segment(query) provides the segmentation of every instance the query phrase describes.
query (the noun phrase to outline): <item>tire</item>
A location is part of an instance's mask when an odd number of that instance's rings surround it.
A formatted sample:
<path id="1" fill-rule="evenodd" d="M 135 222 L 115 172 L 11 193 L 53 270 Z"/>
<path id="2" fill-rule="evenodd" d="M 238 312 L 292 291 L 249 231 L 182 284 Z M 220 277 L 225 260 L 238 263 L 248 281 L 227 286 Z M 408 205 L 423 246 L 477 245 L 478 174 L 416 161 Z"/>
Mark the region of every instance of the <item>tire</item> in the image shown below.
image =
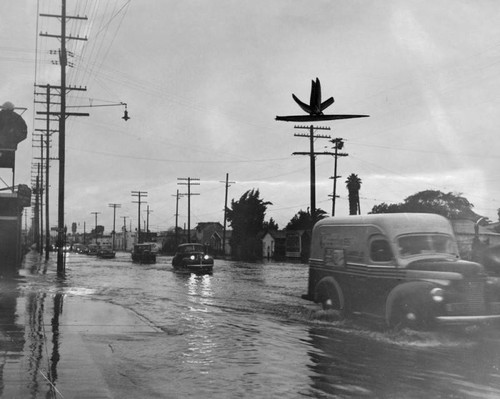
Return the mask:
<path id="1" fill-rule="evenodd" d="M 405 286 L 400 286 L 395 288 L 390 294 L 387 300 L 386 307 L 386 322 L 389 328 L 396 330 L 407 328 L 414 330 L 429 330 L 433 328 L 432 304 L 428 298 L 428 294 L 431 289 L 428 284 L 421 283 Z"/>
<path id="2" fill-rule="evenodd" d="M 332 310 L 338 313 L 339 318 L 343 319 L 347 317 L 348 313 L 348 310 L 346 298 L 342 289 L 336 280 L 332 277 L 325 277 L 319 281 L 315 288 L 314 295 L 314 301 L 322 305 L 323 310 Z"/>

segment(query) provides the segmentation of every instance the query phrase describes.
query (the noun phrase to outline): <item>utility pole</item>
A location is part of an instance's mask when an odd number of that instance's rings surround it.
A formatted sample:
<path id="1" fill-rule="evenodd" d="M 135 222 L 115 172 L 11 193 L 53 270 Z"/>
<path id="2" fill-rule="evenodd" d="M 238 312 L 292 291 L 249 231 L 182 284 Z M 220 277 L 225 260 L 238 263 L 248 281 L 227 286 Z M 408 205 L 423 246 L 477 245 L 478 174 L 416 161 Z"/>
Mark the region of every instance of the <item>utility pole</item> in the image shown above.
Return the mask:
<path id="1" fill-rule="evenodd" d="M 153 213 L 152 209 L 151 211 L 148 204 L 147 206 L 147 210 L 146 211 L 147 215 L 146 224 L 146 232 L 148 233 L 150 232 L 149 225 L 149 217 L 150 213 Z"/>
<path id="2" fill-rule="evenodd" d="M 108 206 L 113 208 L 113 222 L 112 241 L 112 249 L 115 250 L 115 237 L 116 233 L 115 228 L 116 212 L 116 208 L 120 208 L 121 206 L 121 204 L 111 203 L 112 204 L 108 204 Z"/>
<path id="3" fill-rule="evenodd" d="M 177 180 L 186 181 L 187 181 L 187 183 L 179 182 L 176 184 L 183 185 L 187 185 L 188 187 L 188 193 L 181 194 L 183 195 L 187 195 L 188 197 L 188 242 L 192 241 L 191 240 L 190 235 L 191 237 L 190 215 L 190 199 L 192 195 L 201 195 L 198 193 L 191 193 L 191 185 L 197 185 L 201 184 L 193 181 L 198 181 L 201 179 L 197 178 L 193 178 L 190 177 L 186 178 L 177 178 Z"/>
<path id="4" fill-rule="evenodd" d="M 349 155 L 346 153 L 339 153 L 338 151 L 343 149 L 344 143 L 342 138 L 336 138 L 329 141 L 334 144 L 334 149 L 335 151 L 333 155 L 334 157 L 334 175 L 330 178 L 334 180 L 333 181 L 332 208 L 332 216 L 335 216 L 335 208 L 337 195 L 336 194 L 336 187 L 337 179 L 341 177 L 337 175 L 337 157 L 344 157 Z"/>
<path id="5" fill-rule="evenodd" d="M 143 203 L 142 199 L 143 197 L 147 197 L 148 193 L 143 191 L 132 191 L 131 193 L 133 197 L 135 197 L 139 200 L 131 202 L 139 204 L 138 205 L 138 231 L 137 242 L 140 243 L 142 242 L 141 231 L 141 203 Z"/>
<path id="6" fill-rule="evenodd" d="M 176 204 L 175 219 L 175 246 L 177 249 L 178 243 L 178 215 L 179 217 L 178 210 L 178 205 L 180 196 L 179 191 L 178 189 L 175 196 L 176 198 Z"/>
<path id="7" fill-rule="evenodd" d="M 126 242 L 127 244 L 126 233 L 127 233 L 126 226 L 126 219 L 129 217 L 127 216 L 121 216 L 122 219 L 123 217 L 123 226 L 122 230 L 123 234 L 123 250 L 126 250 L 127 247 Z"/>
<path id="8" fill-rule="evenodd" d="M 229 175 L 230 174 L 226 173 L 226 178 L 225 182 L 220 181 L 221 183 L 225 183 L 225 199 L 224 210 L 223 231 L 223 235 L 222 250 L 224 258 L 226 255 L 225 249 L 226 247 L 226 220 L 227 208 L 228 192 L 228 188 L 231 186 L 228 184 L 233 184 L 237 183 L 233 181 L 229 182 Z"/>
<path id="9" fill-rule="evenodd" d="M 65 126 L 66 118 L 71 115 L 78 116 L 87 116 L 90 114 L 76 113 L 66 113 L 66 96 L 68 88 L 66 85 L 66 68 L 68 64 L 67 59 L 66 40 L 87 40 L 87 38 L 81 38 L 77 36 L 66 36 L 66 23 L 68 19 L 86 20 L 86 17 L 70 16 L 66 16 L 66 0 L 62 0 L 61 15 L 43 14 L 39 15 L 43 17 L 53 17 L 61 20 L 61 35 L 47 34 L 40 33 L 41 36 L 51 37 L 59 39 L 61 43 L 61 48 L 59 54 L 60 70 L 61 68 L 60 89 L 61 99 L 60 112 L 56 113 L 46 112 L 47 115 L 55 114 L 59 116 L 59 182 L 58 205 L 58 243 L 57 266 L 57 272 L 59 276 L 64 276 L 65 272 L 64 258 L 63 249 L 65 238 L 64 207 L 65 165 Z"/>
<path id="10" fill-rule="evenodd" d="M 35 193 L 35 204 L 34 225 L 34 229 L 36 248 L 38 252 L 40 248 L 39 223 L 39 194 L 40 190 L 39 177 L 40 166 L 38 163 L 37 168 L 38 166 L 38 172 L 36 176 L 36 186 L 35 184 L 36 189 Z"/>
<path id="11" fill-rule="evenodd" d="M 294 152 L 293 155 L 308 155 L 310 158 L 310 206 L 311 210 L 310 211 L 312 223 L 316 222 L 315 221 L 316 215 L 316 196 L 315 165 L 315 161 L 316 155 L 331 155 L 331 153 L 322 152 L 322 153 L 314 152 L 314 139 L 319 138 L 332 138 L 328 135 L 315 135 L 314 132 L 316 130 L 330 130 L 330 127 L 316 127 L 312 125 L 308 126 L 295 126 L 294 129 L 308 129 L 310 133 L 306 134 L 294 134 L 294 136 L 299 137 L 305 137 L 309 138 L 310 148 L 308 152 Z"/>
<path id="12" fill-rule="evenodd" d="M 97 227 L 97 215 L 101 213 L 99 212 L 92 212 L 90 213 L 95 215 L 95 231 L 94 229 L 96 244 L 98 244 L 98 240 Z"/>
<path id="13" fill-rule="evenodd" d="M 36 85 L 36 88 L 45 89 L 45 92 L 35 92 L 35 95 L 43 95 L 46 97 L 44 101 L 35 100 L 35 103 L 40 103 L 45 104 L 46 110 L 46 118 L 35 118 L 38 120 L 43 120 L 47 123 L 45 129 L 34 129 L 38 132 L 41 132 L 42 136 L 45 135 L 45 157 L 42 153 L 41 159 L 45 159 L 45 183 L 44 187 L 45 195 L 45 259 L 49 260 L 50 238 L 50 221 L 49 217 L 50 211 L 49 195 L 50 191 L 50 159 L 51 135 L 59 131 L 57 130 L 51 129 L 50 123 L 57 120 L 50 117 L 51 105 L 60 105 L 60 102 L 53 102 L 51 99 L 52 96 L 58 96 L 60 95 L 50 90 L 55 88 L 48 84 L 46 85 Z M 61 89 L 59 87 L 55 87 L 56 88 Z"/>
<path id="14" fill-rule="evenodd" d="M 39 253 L 43 255 L 43 240 L 44 236 L 43 215 L 43 211 L 44 207 L 43 205 L 44 183 L 43 175 L 44 173 L 44 148 L 43 137 L 39 135 L 40 139 L 40 148 L 41 154 L 40 158 L 39 171 L 40 180 L 37 194 L 39 197 L 39 221 L 40 223 L 39 244 L 37 244 L 39 247 Z"/>

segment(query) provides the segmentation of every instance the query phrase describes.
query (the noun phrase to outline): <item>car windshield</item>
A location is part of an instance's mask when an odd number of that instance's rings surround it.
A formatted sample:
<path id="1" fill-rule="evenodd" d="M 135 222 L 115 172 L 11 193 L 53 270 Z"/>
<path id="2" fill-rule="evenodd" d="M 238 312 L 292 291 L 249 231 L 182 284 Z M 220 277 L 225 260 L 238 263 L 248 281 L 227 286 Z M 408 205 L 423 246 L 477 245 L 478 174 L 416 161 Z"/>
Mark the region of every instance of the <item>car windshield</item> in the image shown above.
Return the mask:
<path id="1" fill-rule="evenodd" d="M 443 234 L 419 234 L 417 235 L 407 235 L 399 237 L 397 241 L 401 257 L 407 257 L 424 254 L 442 254 L 457 256 L 457 248 L 455 242 L 451 236 Z"/>
<path id="2" fill-rule="evenodd" d="M 180 248 L 180 252 L 186 253 L 187 252 L 203 252 L 203 246 L 198 244 L 199 245 L 195 245 L 191 244 L 193 245 L 187 245 Z"/>

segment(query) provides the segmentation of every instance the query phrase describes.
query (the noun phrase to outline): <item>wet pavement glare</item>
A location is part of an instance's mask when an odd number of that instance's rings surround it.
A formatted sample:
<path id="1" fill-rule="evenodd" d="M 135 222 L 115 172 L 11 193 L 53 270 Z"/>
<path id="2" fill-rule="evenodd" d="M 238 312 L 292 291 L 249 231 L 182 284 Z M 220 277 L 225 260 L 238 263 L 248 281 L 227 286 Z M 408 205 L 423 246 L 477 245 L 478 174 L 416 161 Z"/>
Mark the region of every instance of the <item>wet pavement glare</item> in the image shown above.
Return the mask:
<path id="1" fill-rule="evenodd" d="M 159 256 L 156 265 L 132 264 L 129 253 L 118 253 L 115 259 L 103 259 L 72 253 L 67 254 L 66 278 L 62 280 L 56 277 L 55 255 L 47 262 L 34 252 L 28 254 L 18 279 L 0 282 L 2 325 L 16 325 L 17 331 L 0 331 L 0 346 L 4 354 L 0 359 L 0 391 L 6 398 L 14 375 L 9 370 L 9 363 L 25 359 L 27 372 L 32 374 L 28 397 L 65 397 L 63 359 L 79 355 L 69 345 L 76 345 L 71 328 L 78 332 L 98 369 L 81 370 L 81 379 L 91 386 L 93 379 L 107 387 L 107 397 L 126 398 L 361 398 L 500 398 L 500 335 L 493 331 L 430 332 L 388 331 L 376 324 L 372 325 L 356 320 L 340 322 L 327 320 L 317 306 L 301 298 L 307 287 L 307 265 L 295 263 L 250 263 L 216 260 L 213 275 L 198 275 L 175 272 L 170 265 L 171 257 Z M 50 396 L 38 386 L 47 385 L 44 376 L 51 374 L 57 390 Z M 103 320 L 87 317 L 97 303 Z M 130 316 L 121 318 L 121 311 L 131 313 L 140 323 L 130 323 Z M 66 336 L 56 328 L 60 324 L 65 326 Z M 61 350 L 55 353 L 55 337 Z M 51 320 L 43 319 L 47 313 L 53 315 Z M 25 312 L 24 320 L 19 320 L 19 314 Z"/>

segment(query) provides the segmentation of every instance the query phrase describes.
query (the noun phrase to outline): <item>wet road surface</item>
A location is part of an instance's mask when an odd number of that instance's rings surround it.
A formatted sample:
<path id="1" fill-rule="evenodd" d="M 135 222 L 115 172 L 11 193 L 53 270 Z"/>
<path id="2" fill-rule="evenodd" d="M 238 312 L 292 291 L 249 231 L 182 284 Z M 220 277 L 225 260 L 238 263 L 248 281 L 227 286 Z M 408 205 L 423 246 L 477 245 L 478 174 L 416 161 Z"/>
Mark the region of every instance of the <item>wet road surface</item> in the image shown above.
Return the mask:
<path id="1" fill-rule="evenodd" d="M 129 253 L 118 253 L 116 259 L 106 260 L 72 253 L 68 254 L 65 280 L 56 278 L 55 258 L 47 263 L 36 254 L 29 253 L 17 280 L 0 282 L 0 315 L 1 319 L 0 342 L 4 355 L 0 360 L 0 391 L 3 397 L 11 397 L 210 398 L 491 398 L 500 397 L 500 336 L 494 331 L 475 331 L 419 333 L 409 331 L 393 332 L 359 321 L 334 322 L 323 319 L 324 313 L 301 297 L 307 286 L 307 265 L 291 263 L 247 263 L 216 260 L 213 274 L 199 276 L 174 272 L 170 264 L 171 257 L 160 257 L 155 265 L 132 264 Z"/>

